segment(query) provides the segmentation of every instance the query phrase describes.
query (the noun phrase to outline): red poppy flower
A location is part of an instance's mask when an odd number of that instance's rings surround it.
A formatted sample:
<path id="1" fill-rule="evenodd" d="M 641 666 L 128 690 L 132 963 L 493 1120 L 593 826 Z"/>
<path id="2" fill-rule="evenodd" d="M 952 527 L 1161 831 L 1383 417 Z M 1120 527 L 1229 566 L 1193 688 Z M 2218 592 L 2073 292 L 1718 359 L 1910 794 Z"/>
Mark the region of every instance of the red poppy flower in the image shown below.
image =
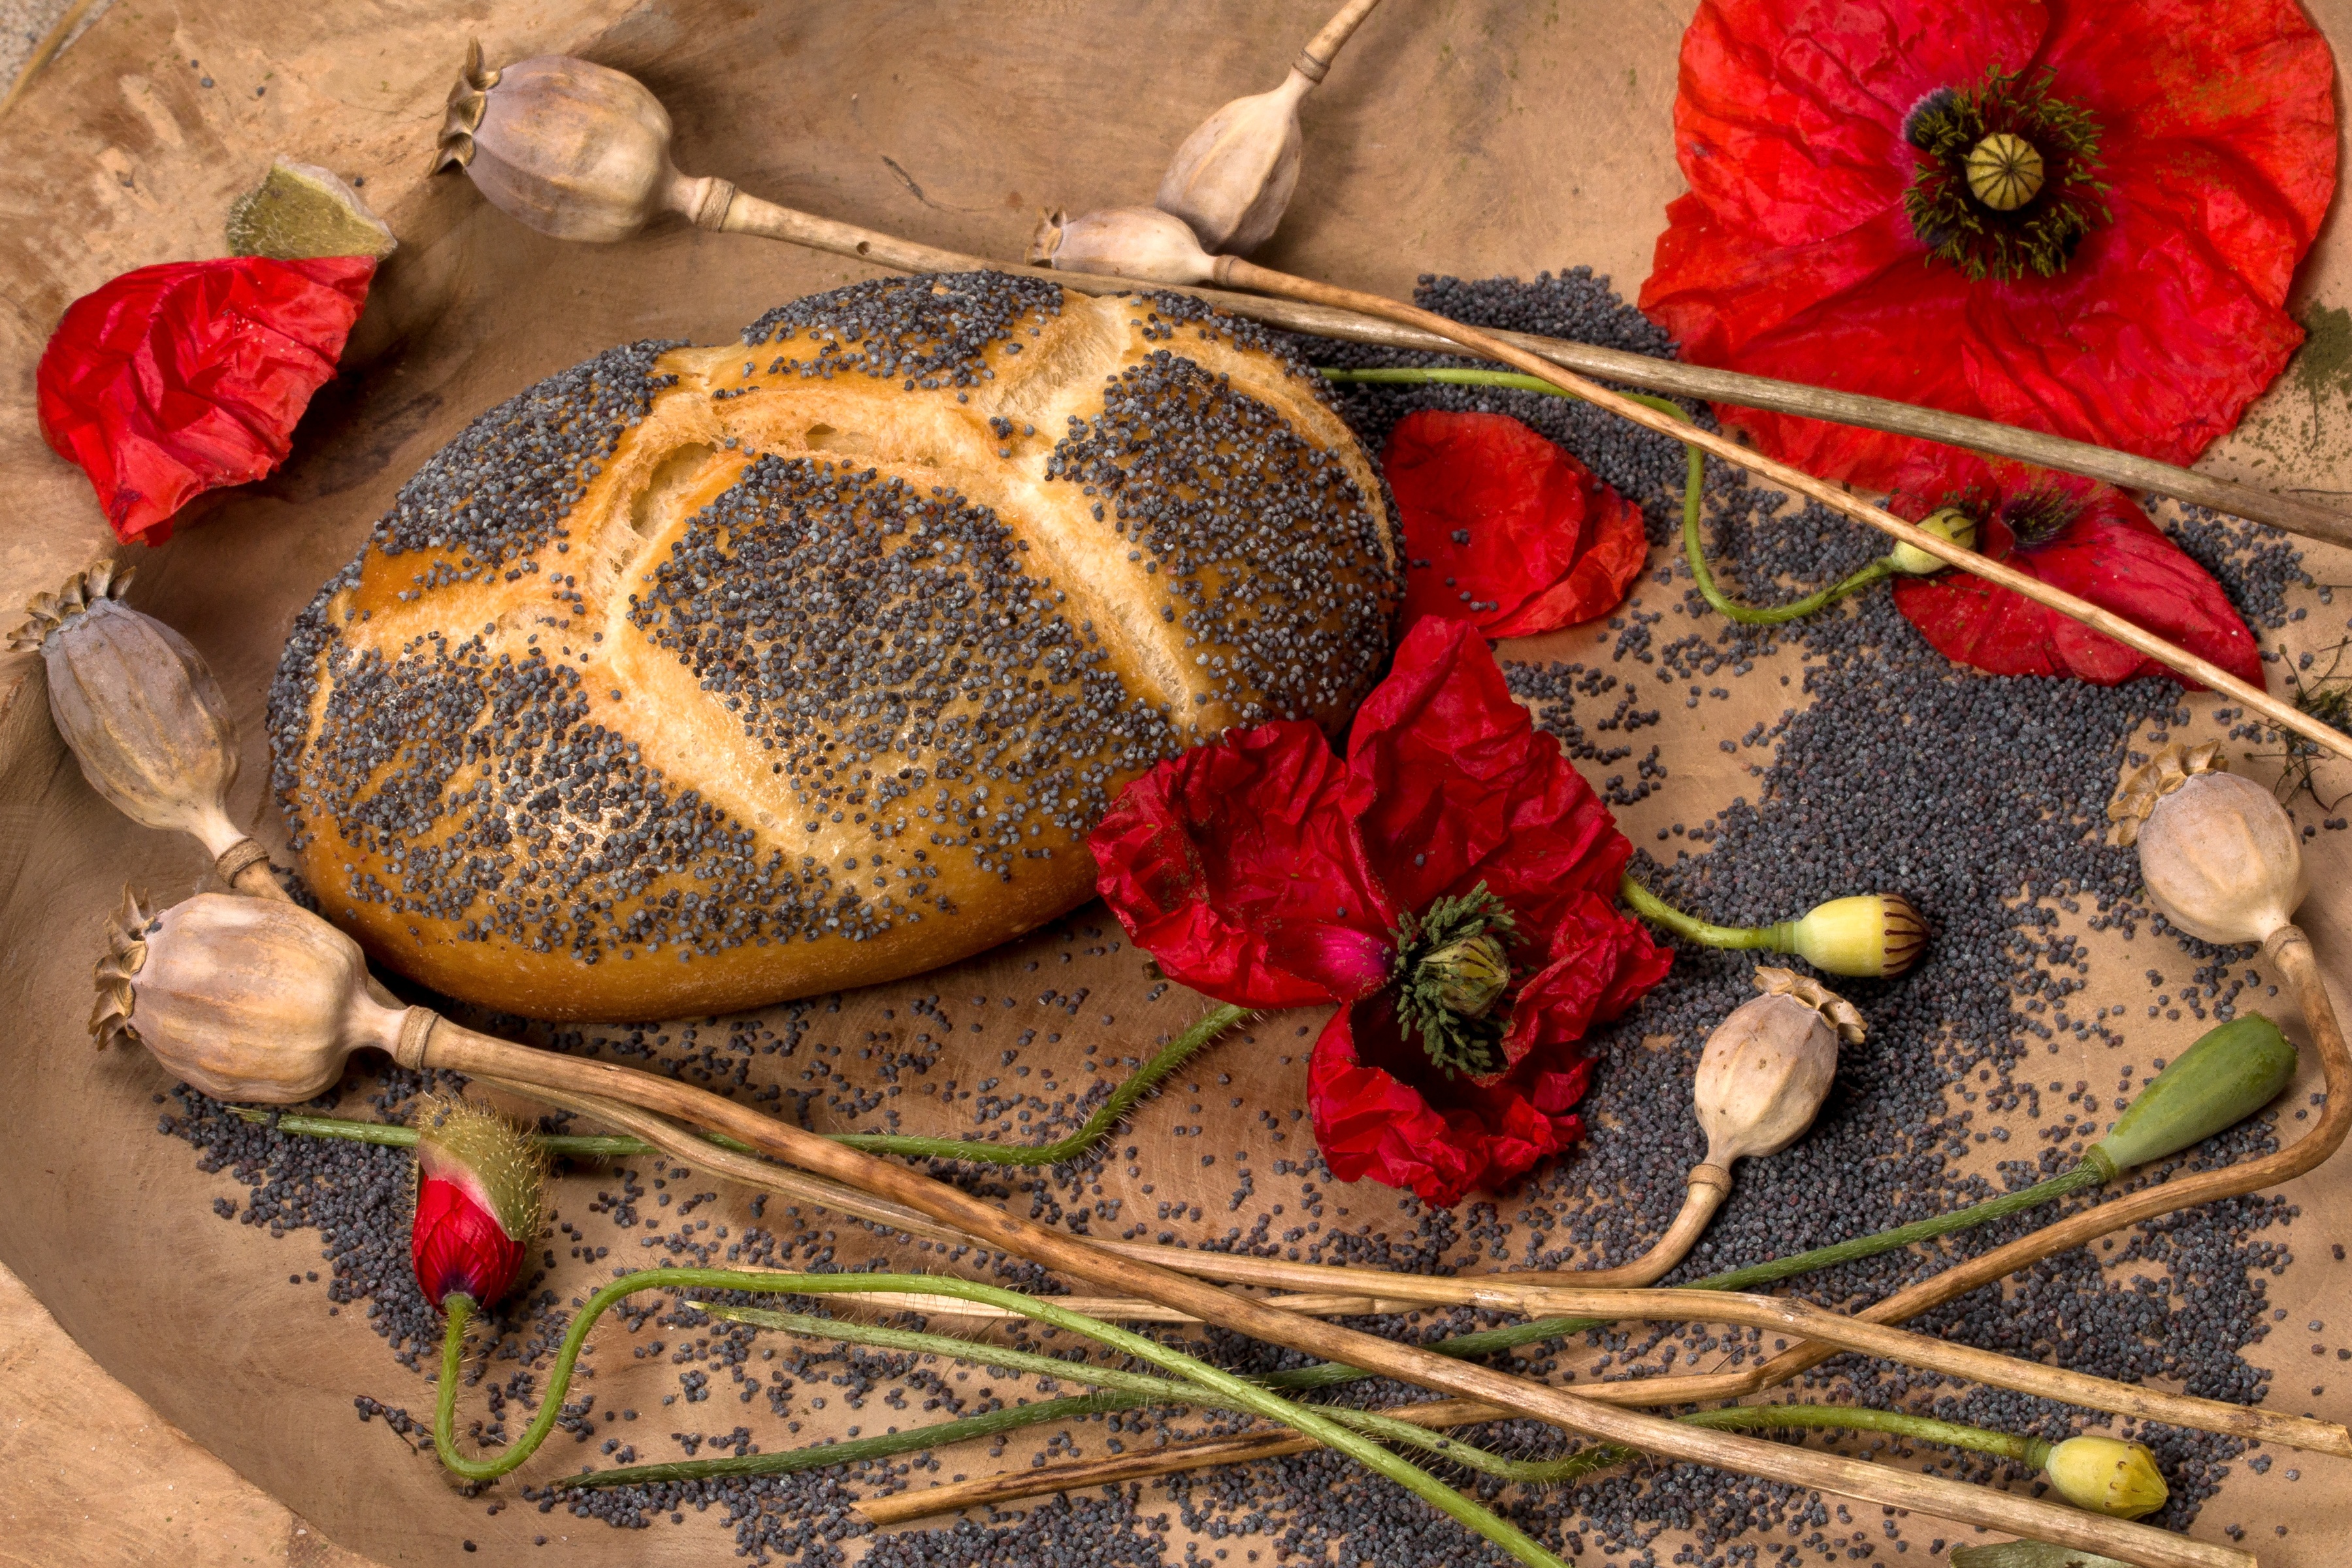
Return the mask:
<path id="1" fill-rule="evenodd" d="M 1641 513 L 1577 459 L 1520 421 L 1503 415 L 1422 410 L 1400 420 L 1388 439 L 1381 464 L 1402 520 L 1409 563 L 1404 615 L 1407 626 L 1430 615 L 1469 619 L 1490 638 L 1531 636 L 1594 618 L 1613 609 L 1645 563 L 1648 543 Z"/>
<path id="2" fill-rule="evenodd" d="M 461 1292 L 482 1305 L 497 1301 L 510 1289 L 522 1269 L 524 1244 L 507 1236 L 493 1213 L 461 1184 L 426 1177 L 420 1182 L 412 1235 L 412 1262 L 419 1286 L 427 1302 L 438 1309 L 447 1293 Z"/>
<path id="3" fill-rule="evenodd" d="M 2264 681 L 2259 647 L 2219 583 L 2161 532 L 2124 492 L 2098 482 L 1931 447 L 1905 466 L 1887 505 L 1914 521 L 1939 507 L 1956 506 L 1978 521 L 1976 548 L 1996 560 L 2126 617 L 2261 689 Z M 2070 675 L 2095 684 L 2112 685 L 2144 675 L 2179 676 L 2119 642 L 2009 590 L 1958 571 L 1898 579 L 1893 588 L 1897 607 L 1937 649 L 1955 660 L 2000 675 Z"/>
<path id="4" fill-rule="evenodd" d="M 1677 154 L 1692 191 L 1672 204 L 1640 306 L 1678 337 L 1689 360 L 1981 416 L 2187 464 L 2274 378 L 2303 335 L 2282 309 L 2291 277 L 2329 207 L 2337 153 L 2328 46 L 2291 0 L 1990 0 L 1963 6 L 1921 0 L 1704 0 L 1684 42 L 1675 118 Z M 1769 453 L 1817 474 L 1885 489 L 1916 440 L 1727 406 L 1719 411 Z"/>
<path id="5" fill-rule="evenodd" d="M 48 445 L 88 473 L 113 531 L 125 542 L 163 542 L 174 512 L 203 490 L 263 478 L 286 458 L 293 429 L 318 387 L 331 376 L 377 264 L 370 256 L 287 260 L 246 257 L 147 267 L 117 278 L 69 306 L 40 360 L 37 375 L 38 420 Z"/>
<path id="6" fill-rule="evenodd" d="M 1311 1057 L 1308 1107 L 1323 1157 L 1340 1180 L 1371 1177 L 1449 1205 L 1473 1187 L 1503 1184 L 1582 1134 L 1572 1107 L 1586 1089 L 1591 1059 L 1580 1044 L 1590 1025 L 1615 1017 L 1666 973 L 1671 959 L 1612 900 L 1631 846 L 1553 740 L 1512 699 L 1477 627 L 1432 616 L 1405 634 L 1391 673 L 1359 711 L 1343 763 L 1311 722 L 1286 721 L 1236 733 L 1160 764 L 1125 791 L 1091 838 L 1103 897 L 1168 976 L 1234 1005 L 1271 1008 L 1339 1003 Z"/>

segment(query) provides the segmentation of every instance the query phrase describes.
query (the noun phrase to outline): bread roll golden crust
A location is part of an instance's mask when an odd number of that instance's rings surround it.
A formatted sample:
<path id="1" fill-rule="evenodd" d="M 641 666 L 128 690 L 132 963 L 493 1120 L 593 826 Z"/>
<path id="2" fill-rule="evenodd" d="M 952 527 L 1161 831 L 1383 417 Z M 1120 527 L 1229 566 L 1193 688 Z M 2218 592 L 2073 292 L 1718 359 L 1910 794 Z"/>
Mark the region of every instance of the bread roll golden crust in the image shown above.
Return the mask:
<path id="1" fill-rule="evenodd" d="M 726 1011 L 921 972 L 986 948 L 1083 902 L 1094 887 L 1085 835 L 1128 779 L 1224 727 L 1294 716 L 1341 726 L 1383 664 L 1402 563 L 1377 477 L 1318 386 L 1256 329 L 1172 295 L 1091 300 L 1035 280 L 972 274 L 876 281 L 794 302 L 716 348 L 638 343 L 601 355 L 487 413 L 412 479 L 362 551 L 299 618 L 270 697 L 275 782 L 302 869 L 326 914 L 391 965 L 453 996 L 539 1017 L 625 1019 Z"/>

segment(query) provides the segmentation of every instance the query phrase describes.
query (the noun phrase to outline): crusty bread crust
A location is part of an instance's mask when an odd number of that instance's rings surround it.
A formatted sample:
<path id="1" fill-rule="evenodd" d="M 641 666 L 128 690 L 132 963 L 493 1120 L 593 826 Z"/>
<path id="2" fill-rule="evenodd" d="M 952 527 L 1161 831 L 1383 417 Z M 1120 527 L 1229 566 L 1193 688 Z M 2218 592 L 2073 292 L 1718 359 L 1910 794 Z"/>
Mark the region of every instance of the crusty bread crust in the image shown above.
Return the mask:
<path id="1" fill-rule="evenodd" d="M 450 995 L 538 1017 L 625 1019 L 725 1011 L 919 973 L 983 950 L 1083 902 L 1095 880 L 1084 837 L 1121 785 L 1157 760 L 1234 725 L 1297 717 L 1340 727 L 1382 666 L 1402 564 L 1376 474 L 1316 384 L 1256 330 L 1174 296 L 1093 300 L 1033 281 L 981 273 L 875 282 L 793 303 L 716 348 L 644 344 L 610 352 L 488 413 L 415 478 L 363 549 L 298 622 L 271 697 L 276 782 L 304 873 L 326 913 L 384 962 Z"/>

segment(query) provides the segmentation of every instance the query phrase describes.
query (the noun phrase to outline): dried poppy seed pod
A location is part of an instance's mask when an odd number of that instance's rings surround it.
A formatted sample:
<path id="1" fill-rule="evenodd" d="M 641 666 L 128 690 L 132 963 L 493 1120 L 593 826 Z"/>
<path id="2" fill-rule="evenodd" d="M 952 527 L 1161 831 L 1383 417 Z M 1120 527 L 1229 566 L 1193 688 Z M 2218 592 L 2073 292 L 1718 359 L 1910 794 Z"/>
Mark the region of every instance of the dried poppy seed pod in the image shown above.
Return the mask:
<path id="1" fill-rule="evenodd" d="M 2116 842 L 2137 845 L 2144 880 L 2151 900 L 2173 924 L 2198 939 L 2219 944 L 2261 942 L 2288 924 L 2309 888 L 2294 826 L 2268 789 L 2223 771 L 2217 742 L 2193 748 L 2168 747 L 2128 779 L 2108 808 Z"/>
<path id="2" fill-rule="evenodd" d="M 658 100 L 635 78 L 570 56 L 536 56 L 496 70 L 485 69 L 478 40 L 470 45 L 467 65 L 450 95 L 431 172 L 461 166 L 490 203 L 536 230 L 562 239 L 610 243 L 631 237 L 665 210 L 715 228 L 736 192 L 726 180 L 685 177 L 670 159 L 671 121 Z"/>
<path id="3" fill-rule="evenodd" d="M 1769 1155 L 1787 1148 L 1811 1125 L 1833 1079 L 1840 1042 L 1858 1044 L 1865 1037 L 1865 1025 L 1853 1005 L 1816 983 L 1783 969 L 1759 966 L 1754 979 L 1764 994 L 1737 1008 L 1708 1037 L 1694 1081 L 1694 1109 L 1709 1142 L 1705 1163 L 1727 1170 L 1735 1159 Z"/>
<path id="4" fill-rule="evenodd" d="M 508 1293 L 524 1268 L 526 1247 L 543 1224 L 546 1160 L 524 1131 L 493 1110 L 461 1100 L 429 1099 L 416 1122 L 417 1191 L 412 1223 L 412 1266 L 426 1302 L 438 1309 L 451 1292 L 462 1293 L 479 1305 L 490 1305 Z"/>
<path id="5" fill-rule="evenodd" d="M 52 719 L 93 790 L 142 826 L 190 834 L 217 858 L 248 841 L 230 822 L 225 798 L 238 771 L 232 731 L 222 693 L 200 655 L 171 627 L 119 602 L 131 574 L 103 563 L 68 580 L 61 594 L 38 595 L 27 607 L 32 618 L 15 635 L 10 647 L 43 654 Z"/>
<path id="6" fill-rule="evenodd" d="M 1155 201 L 1158 208 L 1183 219 L 1207 250 L 1244 256 L 1272 237 L 1296 189 L 1300 156 L 1299 101 L 1323 79 L 1334 56 L 1378 0 L 1350 0 L 1304 48 L 1281 85 L 1270 91 L 1230 100 L 1184 139 L 1160 181 Z"/>
<path id="7" fill-rule="evenodd" d="M 1182 220 L 1151 206 L 1105 209 L 1071 218 L 1058 209 L 1043 215 L 1026 252 L 1027 261 L 1068 271 L 1090 272 L 1161 283 L 1200 283 L 1213 280 L 1215 264 Z"/>
<path id="8" fill-rule="evenodd" d="M 2069 1438 L 2051 1447 L 2037 1458 L 2053 1488 L 2074 1506 L 2117 1518 L 2137 1519 L 2160 1509 L 2168 1499 L 2168 1489 L 2151 1450 L 2140 1444 L 2106 1436 L 2086 1435 Z"/>
<path id="9" fill-rule="evenodd" d="M 1977 531 L 1976 519 L 1958 508 L 1946 507 L 1932 512 L 1916 524 L 1921 530 L 1964 548 L 1974 548 Z M 1883 559 L 1891 570 L 1908 575 L 1930 575 L 1947 569 L 1946 562 L 1906 542 L 1900 542 Z"/>
<path id="10" fill-rule="evenodd" d="M 318 1094 L 334 1082 L 350 1050 L 367 1044 L 392 1052 L 399 1043 L 405 1015 L 368 996 L 364 957 L 348 936 L 291 902 L 213 894 L 198 895 L 153 918 L 127 891 L 124 909 L 109 923 L 109 952 L 97 966 L 98 1001 L 90 1026 L 102 1044 L 118 1039 L 142 1044 L 176 1075 L 214 1098 L 290 1104 Z"/>

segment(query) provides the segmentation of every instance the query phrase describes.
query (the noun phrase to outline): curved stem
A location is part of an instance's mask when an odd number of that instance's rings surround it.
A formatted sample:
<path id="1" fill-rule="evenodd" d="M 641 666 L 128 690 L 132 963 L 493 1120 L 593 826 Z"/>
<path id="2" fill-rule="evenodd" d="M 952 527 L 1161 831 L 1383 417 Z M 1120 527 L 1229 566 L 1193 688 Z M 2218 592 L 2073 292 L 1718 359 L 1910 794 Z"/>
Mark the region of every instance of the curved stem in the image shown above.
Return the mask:
<path id="1" fill-rule="evenodd" d="M 1768 608 L 1750 607 L 1730 598 L 1720 590 L 1705 562 L 1701 539 L 1706 452 L 1695 444 L 1685 443 L 1687 460 L 1682 529 L 1685 557 L 1700 594 L 1711 606 L 1735 621 L 1753 625 L 1778 625 L 1800 619 L 1864 589 L 1894 573 L 1887 558 L 1875 560 L 1843 580 L 1791 603 Z M 1320 369 L 1319 374 L 1331 382 L 1378 384 L 1435 384 L 1496 386 L 1580 400 L 1573 394 L 1535 376 L 1513 372 L 1407 367 L 1367 370 Z M 1627 399 L 1687 422 L 1687 413 L 1666 399 L 1625 393 Z"/>
<path id="2" fill-rule="evenodd" d="M 639 1289 L 661 1288 L 728 1289 L 763 1293 L 818 1295 L 914 1290 L 984 1302 L 1085 1336 L 1236 1402 L 1243 1410 L 1286 1426 L 1372 1468 L 1534 1568 L 1563 1568 L 1559 1561 L 1524 1532 L 1402 1458 L 1309 1406 L 1295 1404 L 1249 1381 L 1130 1331 L 1055 1306 L 1050 1300 L 951 1277 L 894 1275 L 808 1275 L 756 1273 L 696 1268 L 657 1268 L 623 1276 L 599 1289 L 574 1317 L 549 1375 L 539 1410 L 520 1439 L 493 1460 L 469 1460 L 456 1452 L 453 1436 L 455 1391 L 464 1324 L 475 1304 L 459 1293 L 446 1299 L 450 1324 L 445 1337 L 442 1385 L 436 1401 L 436 1447 L 447 1468 L 469 1480 L 491 1479 L 513 1470 L 535 1453 L 559 1417 L 588 1329 L 614 1304 Z"/>
<path id="3" fill-rule="evenodd" d="M 1160 1049 L 1141 1068 L 1118 1086 L 1081 1127 L 1063 1139 L 1039 1145 L 1001 1145 L 982 1141 L 889 1134 L 830 1134 L 834 1142 L 868 1152 L 1023 1166 L 1055 1164 L 1077 1158 L 1108 1133 L 1127 1110 L 1223 1032 L 1248 1016 L 1247 1009 L 1220 1005 Z"/>
<path id="4" fill-rule="evenodd" d="M 1240 1412 L 1243 1405 L 1199 1385 L 942 1335 L 751 1308 L 708 1308 L 715 1318 L 811 1337 L 950 1358 L 975 1364 L 1093 1385 L 1106 1393 L 1016 1406 L 905 1432 L 764 1454 L 615 1468 L 566 1479 L 556 1485 L 582 1489 L 796 1472 L 933 1449 L 1028 1426 L 1148 1406 L 1184 1406 Z M 1899 1412 L 1836 1405 L 1731 1406 L 1677 1417 L 1686 1424 L 1721 1429 L 1826 1427 L 1879 1431 L 2028 1461 L 2038 1440 Z M 1318 1413 L 1382 1440 L 1400 1443 L 1509 1482 L 1546 1486 L 1573 1479 L 1631 1457 L 1631 1451 L 1605 1444 L 1545 1461 L 1511 1459 L 1412 1422 L 1411 1405 L 1391 1413 L 1318 1406 Z"/>
<path id="5" fill-rule="evenodd" d="M 1795 951 L 1794 921 L 1751 928 L 1722 926 L 1703 921 L 1665 903 L 1628 873 L 1621 879 L 1620 896 L 1637 914 L 1690 941 L 1721 950 L 1758 950 L 1783 953 Z"/>

